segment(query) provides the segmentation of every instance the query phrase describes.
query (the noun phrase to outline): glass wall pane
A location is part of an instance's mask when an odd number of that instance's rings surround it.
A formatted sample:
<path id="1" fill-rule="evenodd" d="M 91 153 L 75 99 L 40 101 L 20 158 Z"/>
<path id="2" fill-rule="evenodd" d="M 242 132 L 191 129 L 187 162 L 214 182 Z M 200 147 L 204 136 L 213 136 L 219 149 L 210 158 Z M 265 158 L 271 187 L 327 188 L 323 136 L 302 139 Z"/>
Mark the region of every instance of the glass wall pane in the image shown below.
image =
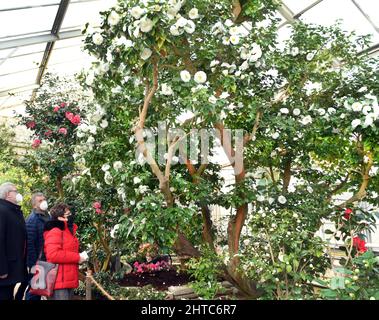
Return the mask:
<path id="1" fill-rule="evenodd" d="M 53 25 L 55 17 L 57 13 L 58 6 L 52 6 L 50 7 L 39 7 L 28 9 L 16 10 L 12 11 L 0 12 L 0 38 L 13 36 L 30 33 L 46 31 L 51 29 Z"/>

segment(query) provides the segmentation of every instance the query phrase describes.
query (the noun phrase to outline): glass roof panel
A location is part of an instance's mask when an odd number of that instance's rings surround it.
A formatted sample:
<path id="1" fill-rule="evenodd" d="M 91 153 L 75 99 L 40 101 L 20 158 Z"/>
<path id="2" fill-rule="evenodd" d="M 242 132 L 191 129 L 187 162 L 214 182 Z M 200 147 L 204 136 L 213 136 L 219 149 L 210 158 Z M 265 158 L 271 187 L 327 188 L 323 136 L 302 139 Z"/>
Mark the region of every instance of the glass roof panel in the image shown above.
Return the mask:
<path id="1" fill-rule="evenodd" d="M 283 0 L 283 3 L 295 14 L 299 13 L 300 12 L 307 7 L 315 2 L 315 0 L 300 0 L 302 1 L 296 0 Z"/>
<path id="2" fill-rule="evenodd" d="M 18 105 L 23 104 L 24 101 L 30 99 L 32 95 L 33 90 L 27 90 L 29 91 L 19 92 L 21 93 L 16 93 L 13 95 L 11 95 L 0 97 L 0 110 L 2 110 L 10 107 L 14 105 Z"/>
<path id="3" fill-rule="evenodd" d="M 5 74 L 9 74 L 9 73 L 22 71 L 30 69 L 38 68 L 39 65 L 42 60 L 44 52 L 40 53 L 27 55 L 23 55 L 18 57 L 9 58 L 6 60 L 4 62 L 0 67 L 0 76 Z"/>
<path id="4" fill-rule="evenodd" d="M 88 22 L 93 26 L 100 25 L 101 21 L 101 16 L 100 18 L 99 12 L 107 9 L 116 4 L 118 2 L 115 0 L 108 0 L 106 1 L 95 1 L 79 3 L 71 3 L 68 9 L 64 20 L 62 25 L 62 29 L 66 28 L 70 28 L 79 26 L 82 27 Z"/>
<path id="5" fill-rule="evenodd" d="M 372 40 L 375 42 L 379 42 L 379 35 L 375 31 L 375 30 L 369 22 L 351 1 L 352 0 L 341 0 L 337 1 L 333 0 L 325 0 L 302 15 L 300 20 L 310 23 L 320 24 L 325 26 L 329 26 L 335 23 L 339 19 L 341 18 L 342 28 L 347 31 L 355 31 L 357 35 L 362 35 L 373 34 Z"/>
<path id="6" fill-rule="evenodd" d="M 48 7 L 39 7 L 28 9 L 23 9 L 11 11 L 0 12 L 0 38 L 8 37 L 35 32 L 39 32 L 51 30 L 57 12 L 58 6 L 50 6 Z M 22 17 L 22 23 L 20 23 L 20 17 Z"/>
<path id="7" fill-rule="evenodd" d="M 355 0 L 356 2 L 361 8 L 370 18 L 376 25 L 376 27 L 379 27 L 379 13 L 378 15 L 379 9 L 379 1 L 371 0 Z"/>
<path id="8" fill-rule="evenodd" d="M 20 86 L 34 84 L 36 80 L 38 72 L 38 69 L 34 69 L 36 70 L 27 71 L 8 75 L 4 76 L 0 76 L 0 91 L 4 91 L 13 88 L 22 87 Z"/>
<path id="9" fill-rule="evenodd" d="M 59 4 L 60 0 L 1 0 L 0 6 L 0 10 L 2 10 L 14 8 L 20 8 L 28 6 L 37 6 L 53 4 Z"/>

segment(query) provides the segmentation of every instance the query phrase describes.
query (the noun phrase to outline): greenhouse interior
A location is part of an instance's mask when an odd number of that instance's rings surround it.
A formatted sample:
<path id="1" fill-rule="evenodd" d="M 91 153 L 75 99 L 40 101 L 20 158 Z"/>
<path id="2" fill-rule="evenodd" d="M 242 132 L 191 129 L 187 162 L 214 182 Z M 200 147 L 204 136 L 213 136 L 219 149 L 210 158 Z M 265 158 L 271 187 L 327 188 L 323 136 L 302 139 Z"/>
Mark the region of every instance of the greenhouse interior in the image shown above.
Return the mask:
<path id="1" fill-rule="evenodd" d="M 0 0 L 0 300 L 371 300 L 379 299 L 379 0 Z"/>

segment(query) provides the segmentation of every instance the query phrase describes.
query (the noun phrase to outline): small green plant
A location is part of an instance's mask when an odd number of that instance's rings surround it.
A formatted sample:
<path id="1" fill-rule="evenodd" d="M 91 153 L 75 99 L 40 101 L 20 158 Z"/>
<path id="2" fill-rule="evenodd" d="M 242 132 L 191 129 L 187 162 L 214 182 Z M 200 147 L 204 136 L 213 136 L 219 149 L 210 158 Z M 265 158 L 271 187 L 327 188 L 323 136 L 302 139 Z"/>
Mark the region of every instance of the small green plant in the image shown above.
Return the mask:
<path id="1" fill-rule="evenodd" d="M 320 291 L 320 295 L 322 299 L 333 300 L 379 300 L 379 257 L 375 257 L 374 252 L 368 251 L 363 254 L 358 256 L 353 259 L 353 264 L 351 268 L 337 268 L 338 275 L 327 281 L 322 281 L 318 280 L 321 284 L 329 287 Z"/>
<path id="2" fill-rule="evenodd" d="M 189 274 L 191 274 L 195 280 L 189 284 L 199 296 L 205 299 L 214 299 L 217 293 L 221 293 L 224 288 L 222 286 L 219 282 L 219 278 L 221 274 L 222 270 L 222 262 L 217 254 L 207 246 L 202 246 L 201 248 L 202 256 L 199 258 L 192 258 L 187 264 Z"/>

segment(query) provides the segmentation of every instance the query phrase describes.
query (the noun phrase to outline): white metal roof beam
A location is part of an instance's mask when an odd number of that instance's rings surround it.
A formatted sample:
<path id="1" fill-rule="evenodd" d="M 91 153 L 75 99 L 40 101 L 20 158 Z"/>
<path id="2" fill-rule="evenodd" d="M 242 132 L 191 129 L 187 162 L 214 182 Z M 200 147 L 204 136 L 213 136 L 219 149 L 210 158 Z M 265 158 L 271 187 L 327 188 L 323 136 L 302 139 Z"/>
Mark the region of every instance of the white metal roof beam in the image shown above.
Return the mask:
<path id="1" fill-rule="evenodd" d="M 53 3 L 37 5 L 32 5 L 28 6 L 14 7 L 2 9 L 0 9 L 0 12 L 16 11 L 17 10 L 30 9 L 44 7 L 56 6 L 60 4 L 60 2 L 57 2 Z M 78 3 L 93 2 L 100 1 L 102 0 L 77 0 L 72 2 L 73 4 Z"/>
<path id="2" fill-rule="evenodd" d="M 79 29 L 75 29 L 73 30 L 61 32 L 56 35 L 50 34 L 40 35 L 27 37 L 19 39 L 10 40 L 4 41 L 0 41 L 0 50 L 20 47 L 23 46 L 38 44 L 67 39 L 78 37 L 82 36 L 82 31 Z"/>
<path id="3" fill-rule="evenodd" d="M 361 7 L 355 0 L 351 0 L 353 3 L 366 19 L 372 26 L 376 31 L 377 32 L 379 33 L 379 29 L 377 25 L 375 24 L 371 18 Z"/>

